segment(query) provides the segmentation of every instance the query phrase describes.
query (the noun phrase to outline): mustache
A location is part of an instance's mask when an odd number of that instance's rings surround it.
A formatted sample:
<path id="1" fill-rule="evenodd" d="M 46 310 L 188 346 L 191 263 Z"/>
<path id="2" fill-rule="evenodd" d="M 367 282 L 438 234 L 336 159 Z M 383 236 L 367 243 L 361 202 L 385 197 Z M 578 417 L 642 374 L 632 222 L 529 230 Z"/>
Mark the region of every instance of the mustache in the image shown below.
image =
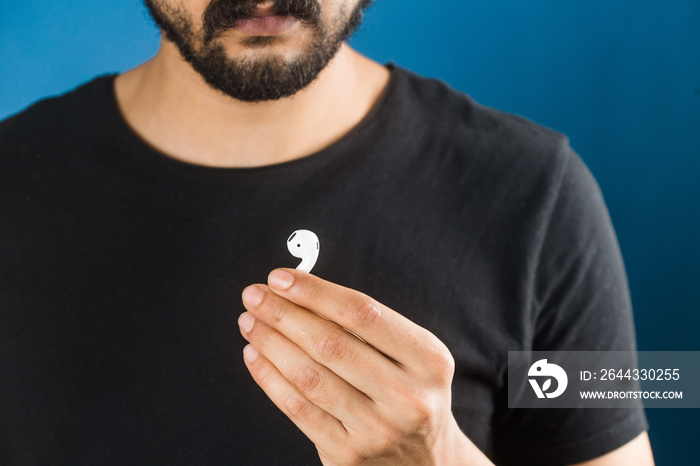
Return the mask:
<path id="1" fill-rule="evenodd" d="M 225 31 L 235 26 L 237 21 L 255 18 L 256 7 L 260 4 L 262 0 L 212 0 L 203 13 L 203 27 L 206 42 L 211 41 Z M 321 14 L 320 6 L 318 0 L 273 0 L 272 15 L 287 16 L 292 16 L 308 26 L 316 26 L 320 22 Z"/>

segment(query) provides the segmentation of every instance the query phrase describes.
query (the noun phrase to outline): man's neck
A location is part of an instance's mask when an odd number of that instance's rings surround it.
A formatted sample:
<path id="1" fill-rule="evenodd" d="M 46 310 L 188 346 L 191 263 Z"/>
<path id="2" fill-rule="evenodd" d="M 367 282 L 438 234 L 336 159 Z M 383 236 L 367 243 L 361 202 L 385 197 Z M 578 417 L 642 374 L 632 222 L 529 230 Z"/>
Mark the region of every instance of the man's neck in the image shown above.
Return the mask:
<path id="1" fill-rule="evenodd" d="M 151 146 L 173 158 L 194 164 L 218 167 L 249 167 L 276 164 L 307 156 L 327 147 L 343 137 L 363 119 L 377 103 L 389 81 L 389 70 L 357 53 L 344 44 L 335 57 L 312 84 L 292 97 L 270 102 L 252 104 L 235 100 L 209 87 L 199 75 L 184 61 L 171 43 L 164 41 L 158 54 L 150 61 L 116 78 L 115 91 L 122 115 L 134 131 Z"/>

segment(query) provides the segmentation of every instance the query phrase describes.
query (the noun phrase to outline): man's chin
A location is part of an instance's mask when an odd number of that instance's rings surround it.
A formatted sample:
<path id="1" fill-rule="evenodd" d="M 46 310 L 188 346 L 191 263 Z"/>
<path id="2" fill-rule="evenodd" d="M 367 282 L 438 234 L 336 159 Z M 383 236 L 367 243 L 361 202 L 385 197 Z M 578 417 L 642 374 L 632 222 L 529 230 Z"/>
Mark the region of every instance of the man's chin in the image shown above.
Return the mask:
<path id="1" fill-rule="evenodd" d="M 191 61 L 192 66 L 204 79 L 210 87 L 238 101 L 254 103 L 258 102 L 275 101 L 294 95 L 312 83 L 325 65 L 312 60 L 308 61 L 297 59 L 286 60 L 276 53 L 252 54 L 244 58 L 231 59 L 220 54 L 226 52 L 220 51 L 218 55 L 208 56 L 204 59 Z"/>

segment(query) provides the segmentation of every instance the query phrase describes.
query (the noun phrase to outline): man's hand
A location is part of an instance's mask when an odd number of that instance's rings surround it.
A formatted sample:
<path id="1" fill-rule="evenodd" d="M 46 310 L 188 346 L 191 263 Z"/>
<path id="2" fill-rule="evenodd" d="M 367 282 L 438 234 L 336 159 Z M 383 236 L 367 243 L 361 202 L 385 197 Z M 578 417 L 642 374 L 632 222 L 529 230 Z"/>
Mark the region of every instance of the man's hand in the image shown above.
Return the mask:
<path id="1" fill-rule="evenodd" d="M 271 399 L 315 445 L 323 463 L 328 465 L 387 464 L 433 465 L 492 464 L 460 430 L 451 411 L 451 383 L 454 371 L 454 361 L 447 347 L 433 334 L 365 295 L 296 270 L 278 269 L 269 274 L 268 285 L 253 285 L 244 290 L 243 299 L 247 312 L 241 315 L 239 323 L 242 334 L 250 343 L 244 350 L 245 361 L 254 379 Z"/>

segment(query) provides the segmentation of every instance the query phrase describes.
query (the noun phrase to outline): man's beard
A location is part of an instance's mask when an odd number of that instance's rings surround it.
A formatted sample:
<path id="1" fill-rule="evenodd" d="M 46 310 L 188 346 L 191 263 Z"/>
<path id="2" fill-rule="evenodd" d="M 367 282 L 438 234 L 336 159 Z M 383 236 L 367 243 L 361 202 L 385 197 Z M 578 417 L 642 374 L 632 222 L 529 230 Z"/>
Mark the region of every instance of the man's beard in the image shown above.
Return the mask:
<path id="1" fill-rule="evenodd" d="M 312 83 L 335 55 L 344 41 L 348 39 L 361 24 L 364 10 L 370 6 L 373 0 L 361 0 L 347 19 L 339 17 L 335 24 L 327 25 L 322 22 L 319 0 L 274 0 L 273 14 L 293 17 L 299 20 L 302 26 L 311 30 L 313 38 L 309 46 L 292 59 L 287 60 L 280 56 L 271 54 L 259 57 L 229 58 L 222 44 L 217 41 L 221 34 L 235 25 L 237 21 L 254 17 L 254 10 L 261 0 L 212 0 L 204 12 L 202 30 L 197 32 L 186 12 L 164 6 L 158 0 L 144 0 L 154 20 L 169 40 L 177 46 L 182 56 L 204 79 L 210 86 L 237 100 L 249 102 L 276 100 L 293 95 Z M 250 36 L 240 42 L 250 47 L 262 47 L 279 39 L 273 36 Z"/>

